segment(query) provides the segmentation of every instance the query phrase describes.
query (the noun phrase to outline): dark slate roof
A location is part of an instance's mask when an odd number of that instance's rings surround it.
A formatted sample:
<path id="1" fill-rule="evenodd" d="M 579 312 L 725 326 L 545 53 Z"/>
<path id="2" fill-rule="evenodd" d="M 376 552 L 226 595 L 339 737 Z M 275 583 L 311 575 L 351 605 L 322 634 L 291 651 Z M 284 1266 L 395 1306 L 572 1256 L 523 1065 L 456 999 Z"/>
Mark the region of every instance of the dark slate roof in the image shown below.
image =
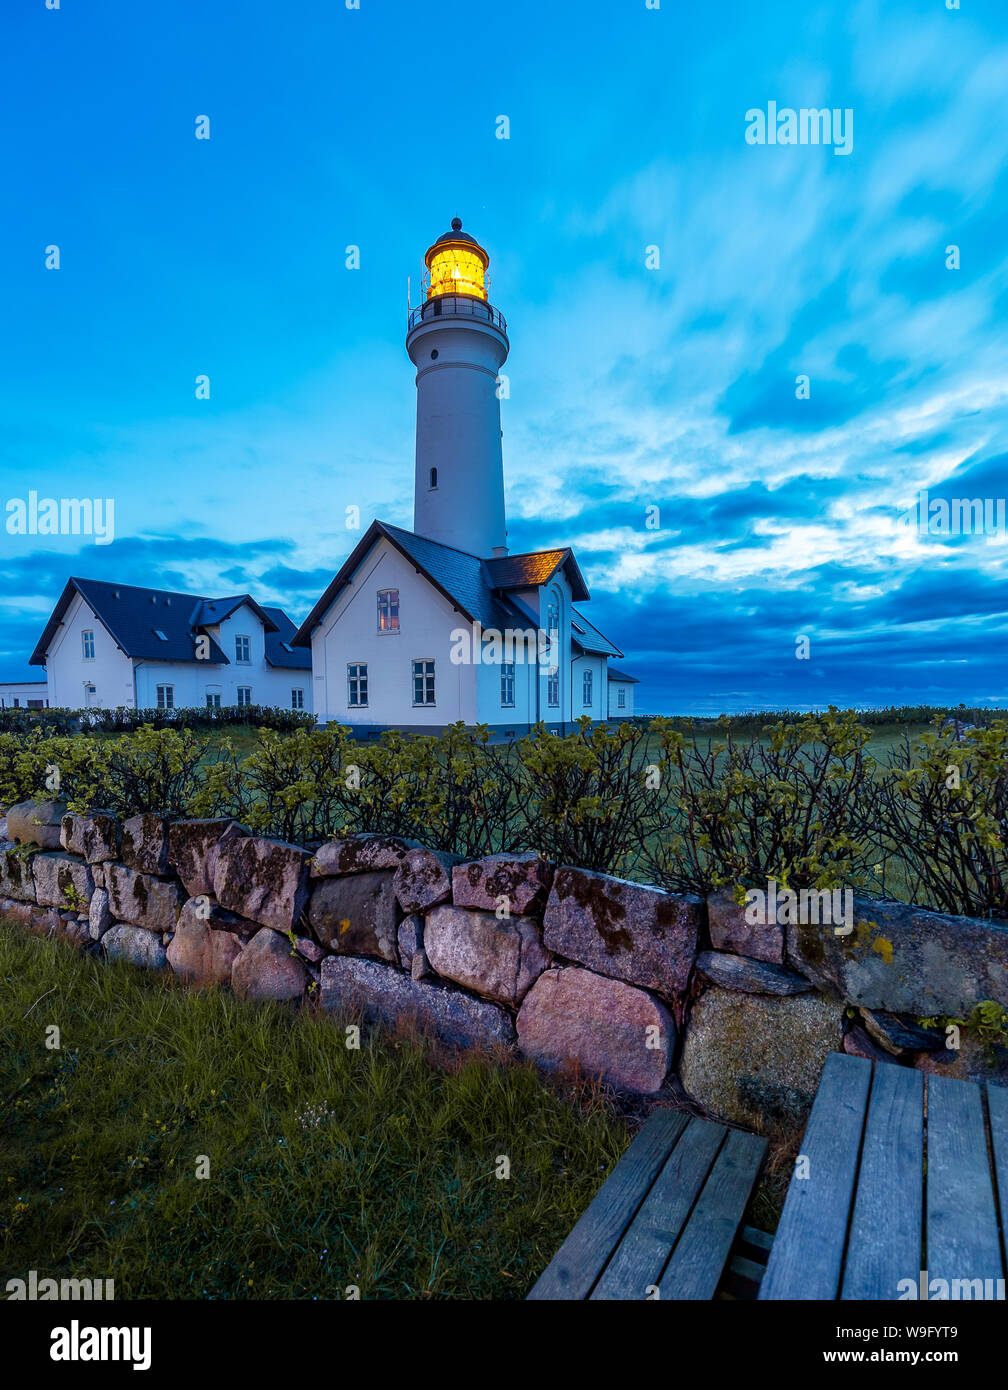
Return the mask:
<path id="1" fill-rule="evenodd" d="M 488 559 L 483 562 L 494 586 L 503 590 L 518 588 L 537 587 L 548 582 L 559 568 L 563 568 L 570 583 L 575 601 L 589 601 L 590 595 L 570 548 L 558 548 L 536 552 L 532 552 Z"/>
<path id="2" fill-rule="evenodd" d="M 272 610 L 263 609 L 248 593 L 221 599 L 203 599 L 194 621 L 194 626 L 201 627 L 218 625 L 232 615 L 237 609 L 246 604 L 256 613 L 268 633 L 275 625 L 269 614 Z"/>
<path id="3" fill-rule="evenodd" d="M 571 623 L 572 627 L 572 644 L 587 653 L 621 657 L 625 655 L 576 609 L 572 609 Z"/>
<path id="4" fill-rule="evenodd" d="M 44 665 L 52 639 L 75 595 L 79 593 L 124 653 L 135 659 L 192 663 L 196 662 L 195 640 L 210 620 L 202 615 L 221 611 L 230 604 L 231 611 L 245 601 L 262 617 L 267 630 L 267 645 L 272 631 L 280 626 L 246 594 L 237 600 L 212 600 L 201 596 L 71 577 L 66 585 L 31 658 L 31 665 Z M 210 656 L 202 664 L 227 665 L 230 661 L 210 637 Z"/>
<path id="5" fill-rule="evenodd" d="M 378 539 L 383 537 L 396 547 L 444 596 L 470 622 L 479 622 L 483 627 L 503 630 L 512 624 L 513 608 L 498 597 L 481 558 L 375 519 L 298 630 L 292 645 L 310 647 L 312 632 L 352 577 L 354 571 Z"/>
<path id="6" fill-rule="evenodd" d="M 293 639 L 297 631 L 296 625 L 292 622 L 283 610 L 275 607 L 266 607 L 264 610 L 274 625 L 275 631 L 266 630 L 265 641 L 266 659 L 269 665 L 279 668 L 286 668 L 310 671 L 312 663 L 310 650 L 293 646 Z"/>
<path id="7" fill-rule="evenodd" d="M 638 679 L 614 668 L 610 666 L 608 668 L 608 680 L 613 682 L 636 683 L 640 683 Z"/>

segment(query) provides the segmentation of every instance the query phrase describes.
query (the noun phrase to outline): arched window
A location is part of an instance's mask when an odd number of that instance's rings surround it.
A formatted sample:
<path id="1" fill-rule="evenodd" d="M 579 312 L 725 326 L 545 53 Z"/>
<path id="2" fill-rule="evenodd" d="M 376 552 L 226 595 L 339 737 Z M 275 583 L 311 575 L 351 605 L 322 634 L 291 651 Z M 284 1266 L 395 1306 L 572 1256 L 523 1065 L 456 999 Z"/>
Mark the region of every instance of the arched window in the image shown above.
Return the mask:
<path id="1" fill-rule="evenodd" d="M 438 471 L 436 467 L 432 467 L 430 470 L 430 482 L 429 486 L 433 489 L 438 487 Z"/>

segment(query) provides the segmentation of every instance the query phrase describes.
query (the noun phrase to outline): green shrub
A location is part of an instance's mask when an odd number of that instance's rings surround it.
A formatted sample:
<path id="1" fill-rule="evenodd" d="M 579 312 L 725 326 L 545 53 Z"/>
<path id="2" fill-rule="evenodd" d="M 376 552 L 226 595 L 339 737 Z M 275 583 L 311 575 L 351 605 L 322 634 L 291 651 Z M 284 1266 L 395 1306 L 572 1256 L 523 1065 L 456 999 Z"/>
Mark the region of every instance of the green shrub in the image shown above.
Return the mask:
<path id="1" fill-rule="evenodd" d="M 875 780 L 871 818 L 883 850 L 896 859 L 905 869 L 909 891 L 915 900 L 947 912 L 1008 918 L 1008 722 L 1000 719 L 987 728 L 964 732 L 958 740 L 953 728 L 937 728 L 912 740 L 908 736 L 889 754 L 887 770 Z"/>
<path id="2" fill-rule="evenodd" d="M 121 706 L 109 709 L 91 707 L 82 709 L 49 708 L 41 710 L 2 708 L 0 712 L 0 732 L 28 733 L 38 729 L 47 729 L 54 733 L 70 735 L 81 733 L 128 733 L 147 726 L 157 729 L 201 730 L 235 726 L 268 728 L 285 731 L 314 726 L 314 716 L 306 712 L 267 706 L 235 706 L 134 709 Z"/>
<path id="3" fill-rule="evenodd" d="M 647 759 L 648 731 L 632 722 L 622 723 L 611 730 L 582 717 L 578 732 L 565 736 L 549 733 L 543 725 L 517 746 L 521 764 L 520 803 L 522 814 L 518 836 L 523 846 L 557 862 L 615 874 L 628 873 L 639 861 L 643 847 L 660 828 L 664 796 L 660 788 L 649 784 Z"/>
<path id="4" fill-rule="evenodd" d="M 772 878 L 783 886 L 826 888 L 848 883 L 865 874 L 872 851 L 864 836 L 865 788 L 875 763 L 862 751 L 870 736 L 852 712 L 840 713 L 832 708 L 824 715 L 806 715 L 793 724 L 778 723 L 767 730 L 768 742 L 737 742 L 729 729 L 725 741 L 688 746 L 680 733 L 661 720 L 652 727 L 662 746 L 660 762 L 665 790 L 666 826 L 647 856 L 648 869 L 658 882 L 675 891 L 705 893 L 717 887 L 761 884 Z"/>

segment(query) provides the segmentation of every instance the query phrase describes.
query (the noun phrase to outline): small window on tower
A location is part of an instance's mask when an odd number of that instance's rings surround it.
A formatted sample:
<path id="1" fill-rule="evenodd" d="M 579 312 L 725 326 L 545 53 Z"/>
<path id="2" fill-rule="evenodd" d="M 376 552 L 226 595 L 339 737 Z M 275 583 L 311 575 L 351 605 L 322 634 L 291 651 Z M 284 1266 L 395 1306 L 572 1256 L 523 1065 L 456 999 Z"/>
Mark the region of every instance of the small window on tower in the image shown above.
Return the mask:
<path id="1" fill-rule="evenodd" d="M 430 489 L 436 489 L 438 485 L 438 471 L 436 467 L 432 467 L 430 470 Z"/>

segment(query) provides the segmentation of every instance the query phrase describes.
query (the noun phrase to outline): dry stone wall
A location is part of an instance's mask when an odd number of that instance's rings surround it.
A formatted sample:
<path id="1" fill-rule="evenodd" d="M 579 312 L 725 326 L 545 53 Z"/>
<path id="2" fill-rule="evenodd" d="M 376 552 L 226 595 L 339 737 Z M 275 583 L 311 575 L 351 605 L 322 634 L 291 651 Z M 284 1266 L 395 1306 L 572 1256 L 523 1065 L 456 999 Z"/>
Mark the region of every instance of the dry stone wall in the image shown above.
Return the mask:
<path id="1" fill-rule="evenodd" d="M 299 1001 L 310 995 L 331 1015 L 387 1028 L 407 1019 L 450 1046 L 516 1049 L 546 1070 L 573 1068 L 628 1092 L 681 1090 L 712 1113 L 743 1123 L 801 1119 L 808 1111 L 827 1052 L 838 1049 L 956 1075 L 1008 1077 L 1008 1056 L 964 1033 L 959 1049 L 948 1048 L 946 1030 L 919 1019 L 965 1018 L 982 999 L 1008 1006 L 1008 923 L 950 917 L 895 903 L 855 898 L 853 930 L 841 937 L 830 926 L 752 925 L 731 893 L 687 897 L 569 866 L 554 867 L 533 854 L 495 855 L 470 861 L 389 836 L 358 836 L 307 847 L 258 836 L 231 820 L 178 821 L 145 813 L 122 822 L 106 811 L 70 815 L 58 801 L 13 806 L 0 821 L 0 918 L 33 933 L 57 937 L 82 950 L 173 974 L 192 988 L 229 986 L 241 999 Z"/>

